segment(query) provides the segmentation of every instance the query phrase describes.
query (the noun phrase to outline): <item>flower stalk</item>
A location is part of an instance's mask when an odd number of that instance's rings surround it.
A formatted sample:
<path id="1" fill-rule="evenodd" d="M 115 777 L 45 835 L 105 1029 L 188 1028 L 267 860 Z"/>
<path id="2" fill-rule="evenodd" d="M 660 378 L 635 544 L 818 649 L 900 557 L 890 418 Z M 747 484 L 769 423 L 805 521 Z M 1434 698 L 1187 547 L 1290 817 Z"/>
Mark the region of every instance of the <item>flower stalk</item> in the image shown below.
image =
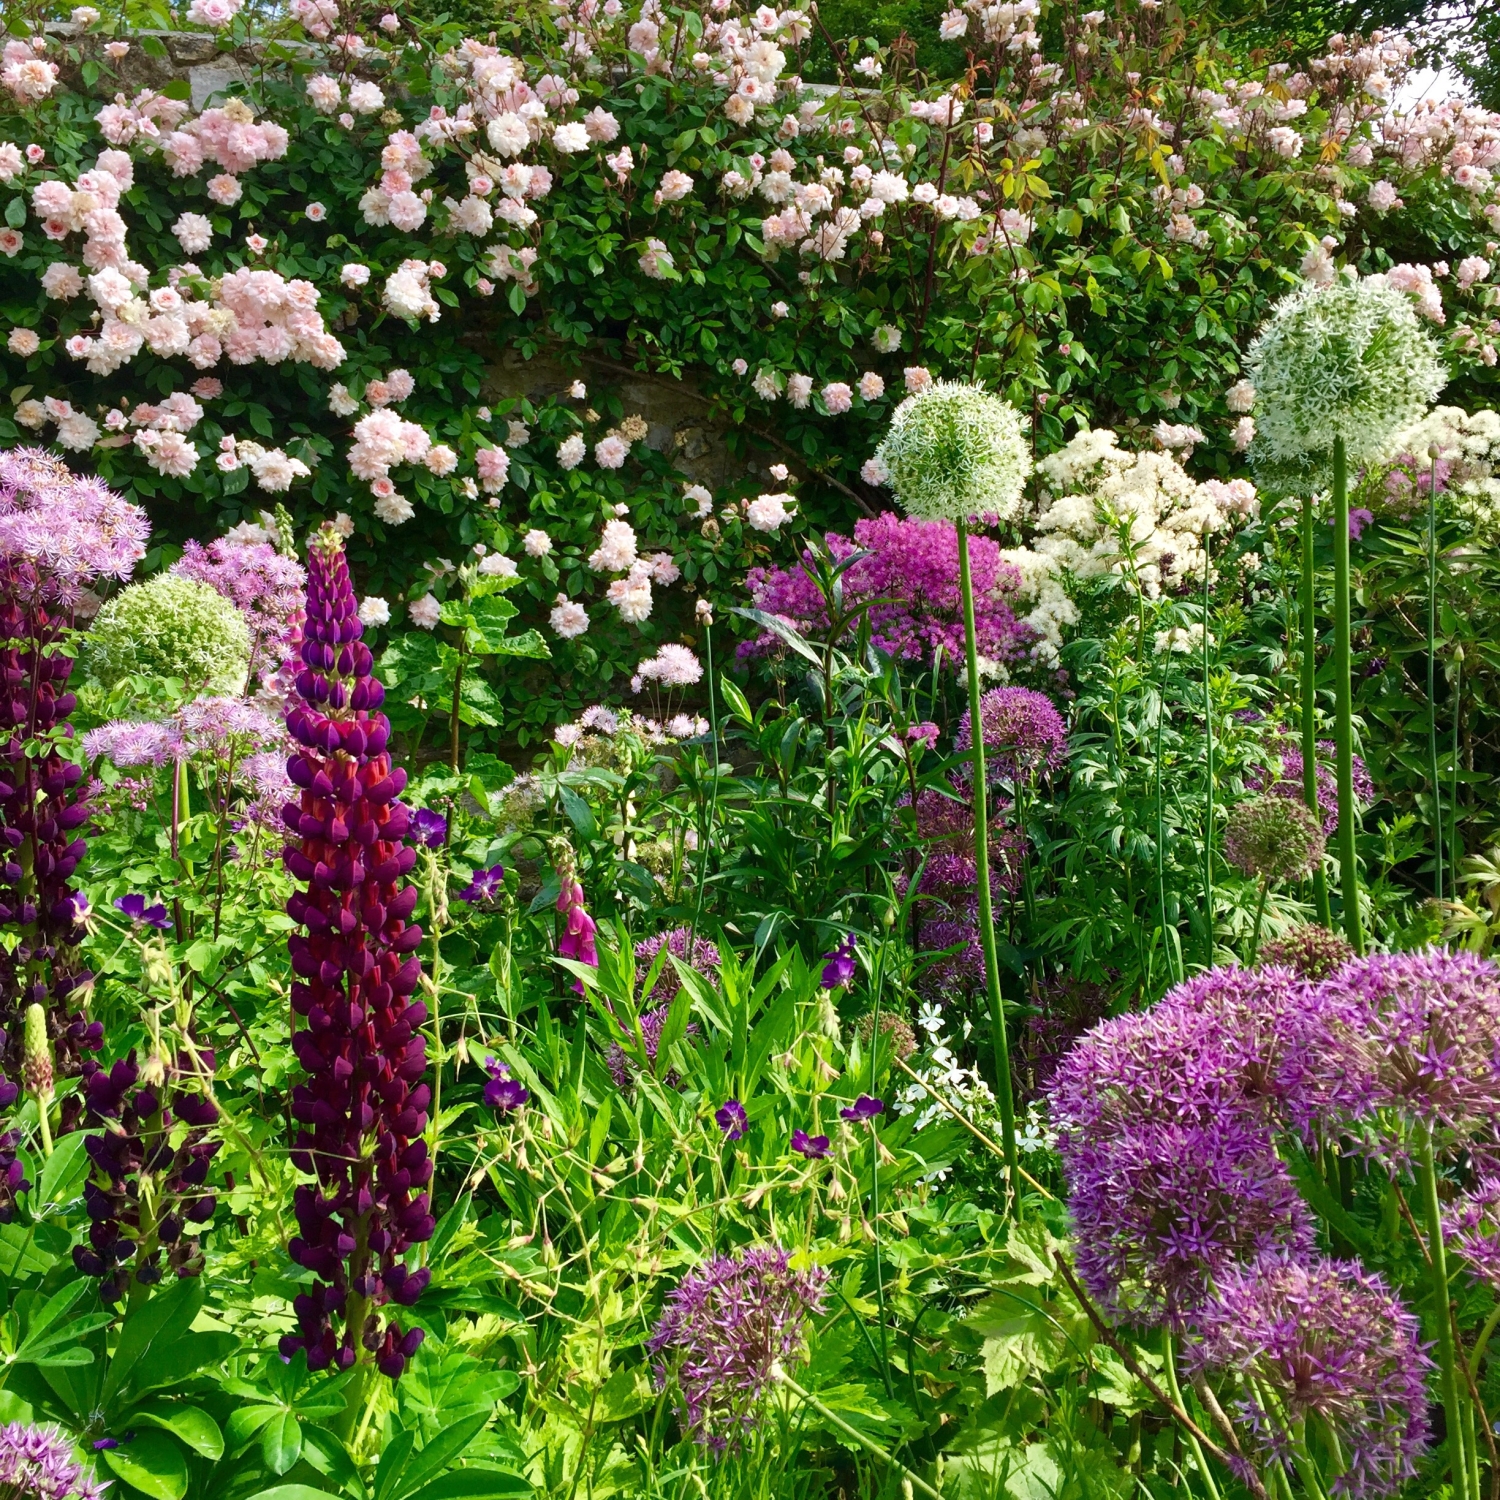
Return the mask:
<path id="1" fill-rule="evenodd" d="M 1302 500 L 1300 526 L 1301 562 L 1299 610 L 1302 638 L 1300 669 L 1301 679 L 1301 739 L 1304 800 L 1310 811 L 1321 817 L 1318 798 L 1316 713 L 1317 635 L 1315 592 L 1315 557 L 1314 500 L 1309 492 Z M 1313 889 L 1319 923 L 1325 927 L 1333 927 L 1326 872 L 1321 859 L 1313 871 Z"/>
<path id="2" fill-rule="evenodd" d="M 1456 1351 L 1449 1309 L 1449 1285 L 1433 1142 L 1430 1128 L 1423 1128 L 1419 1171 L 1422 1190 L 1433 1310 L 1443 1406 L 1445 1414 L 1453 1500 L 1478 1500 L 1469 1487 L 1471 1474 L 1464 1441 L 1464 1411 L 1460 1400 Z"/>
<path id="3" fill-rule="evenodd" d="M 996 1092 L 1000 1115 L 1007 1176 L 1006 1196 L 1013 1212 L 1018 1202 L 1019 1178 L 1010 1059 L 996 949 L 989 864 L 989 838 L 984 736 L 977 654 L 973 594 L 966 518 L 958 517 L 956 525 L 965 628 L 965 644 L 970 723 L 981 727 L 971 735 L 974 808 L 974 839 L 979 928 L 994 1037 Z"/>
<path id="4" fill-rule="evenodd" d="M 1335 437 L 1333 448 L 1333 515 L 1335 578 L 1335 646 L 1334 650 L 1336 774 L 1339 813 L 1337 835 L 1344 931 L 1356 954 L 1363 955 L 1365 948 L 1360 903 L 1357 851 L 1358 817 L 1353 784 L 1352 666 L 1349 510 L 1346 451 L 1343 437 Z"/>

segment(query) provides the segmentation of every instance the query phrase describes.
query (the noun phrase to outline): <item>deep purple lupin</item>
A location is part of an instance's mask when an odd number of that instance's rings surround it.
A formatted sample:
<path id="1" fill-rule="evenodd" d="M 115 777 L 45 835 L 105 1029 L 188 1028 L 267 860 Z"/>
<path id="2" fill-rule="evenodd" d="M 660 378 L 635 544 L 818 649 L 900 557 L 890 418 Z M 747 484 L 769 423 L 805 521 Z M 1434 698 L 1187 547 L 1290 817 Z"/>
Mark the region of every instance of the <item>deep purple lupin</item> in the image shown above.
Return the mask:
<path id="1" fill-rule="evenodd" d="M 306 623 L 296 684 L 299 702 L 287 712 L 287 729 L 300 748 L 287 765 L 301 796 L 283 812 L 292 837 L 283 854 L 288 871 L 307 886 L 288 901 L 288 913 L 307 933 L 288 938 L 294 974 L 292 1008 L 303 1021 L 292 1042 L 307 1079 L 293 1091 L 294 1164 L 318 1179 L 295 1190 L 295 1210 L 300 1230 L 289 1246 L 294 1260 L 317 1276 L 317 1286 L 294 1299 L 300 1331 L 280 1341 L 284 1356 L 305 1348 L 310 1369 L 345 1368 L 368 1356 L 385 1375 L 397 1379 L 423 1339 L 423 1331 L 379 1318 L 382 1305 L 412 1306 L 431 1276 L 404 1263 L 409 1247 L 432 1236 L 427 1186 L 433 1172 L 424 1137 L 430 1100 L 423 1024 L 427 1007 L 411 998 L 419 983 L 421 928 L 409 923 L 419 892 L 404 881 L 415 860 L 412 816 L 397 799 L 407 778 L 391 766 L 382 686 L 374 677 L 340 536 L 325 525 L 309 545 Z"/>

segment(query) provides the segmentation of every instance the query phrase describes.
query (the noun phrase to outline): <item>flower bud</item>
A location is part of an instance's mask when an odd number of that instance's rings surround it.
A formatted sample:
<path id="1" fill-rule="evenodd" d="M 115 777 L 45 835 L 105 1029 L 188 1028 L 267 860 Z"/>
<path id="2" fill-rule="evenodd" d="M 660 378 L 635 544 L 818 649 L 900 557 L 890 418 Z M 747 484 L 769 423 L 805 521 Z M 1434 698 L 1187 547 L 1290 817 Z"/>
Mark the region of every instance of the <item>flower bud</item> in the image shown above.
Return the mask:
<path id="1" fill-rule="evenodd" d="M 47 1015 L 42 1005 L 34 1003 L 28 1006 L 25 1016 L 23 1048 L 23 1080 L 26 1091 L 44 1108 L 54 1097 L 54 1063 L 51 1045 L 47 1033 Z"/>

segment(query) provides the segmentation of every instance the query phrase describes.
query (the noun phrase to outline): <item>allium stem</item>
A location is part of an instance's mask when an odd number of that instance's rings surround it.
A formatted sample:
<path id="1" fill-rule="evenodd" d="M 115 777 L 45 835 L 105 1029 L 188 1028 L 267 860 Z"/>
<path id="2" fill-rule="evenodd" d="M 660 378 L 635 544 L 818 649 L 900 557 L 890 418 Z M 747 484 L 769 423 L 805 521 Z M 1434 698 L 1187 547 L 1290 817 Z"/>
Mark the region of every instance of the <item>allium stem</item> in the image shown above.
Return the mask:
<path id="1" fill-rule="evenodd" d="M 1451 824 L 1451 844 L 1449 866 L 1454 872 L 1458 871 L 1462 856 L 1459 828 L 1459 807 L 1458 803 L 1460 760 L 1460 735 L 1462 700 L 1463 649 L 1459 645 L 1455 650 L 1455 668 L 1452 697 L 1452 742 L 1449 801 Z"/>
<path id="2" fill-rule="evenodd" d="M 1177 1406 L 1185 1409 L 1176 1367 L 1176 1352 L 1170 1327 L 1163 1326 L 1163 1368 L 1168 1390 Z M 1220 1500 L 1219 1490 L 1208 1466 L 1205 1454 L 1195 1434 L 1187 1431 L 1184 1435 L 1211 1500 Z"/>
<path id="3" fill-rule="evenodd" d="M 1423 1193 L 1432 1294 L 1434 1301 L 1433 1322 L 1439 1359 L 1442 1398 L 1445 1414 L 1453 1500 L 1478 1500 L 1470 1492 L 1470 1472 L 1463 1440 L 1463 1412 L 1460 1401 L 1455 1348 L 1449 1310 L 1449 1287 L 1433 1146 L 1430 1131 L 1424 1130 L 1419 1168 Z"/>
<path id="4" fill-rule="evenodd" d="M 852 1442 L 898 1471 L 913 1490 L 934 1500 L 943 1500 L 941 1493 L 928 1484 L 899 1461 L 887 1450 L 846 1422 L 810 1392 L 806 1390 L 783 1370 L 779 1370 L 776 1377 L 792 1394 L 815 1411 L 827 1422 Z"/>
<path id="5" fill-rule="evenodd" d="M 979 727 L 972 735 L 972 753 L 975 859 L 979 926 L 994 1037 L 996 1084 L 1007 1173 L 1006 1196 L 1013 1209 L 1019 1201 L 1019 1179 L 1010 1060 L 996 952 L 989 867 L 989 840 L 984 737 L 977 654 L 974 605 L 966 518 L 959 517 L 956 527 L 965 628 L 965 643 L 970 723 Z"/>
<path id="6" fill-rule="evenodd" d="M 1206 829 L 1204 847 L 1204 906 L 1206 929 L 1207 967 L 1212 968 L 1214 960 L 1214 912 L 1213 847 L 1215 828 L 1216 800 L 1213 711 L 1210 669 L 1210 550 L 1208 536 L 1204 535 L 1204 550 L 1205 555 L 1202 604 L 1203 624 L 1203 684 L 1206 743 Z"/>
<path id="7" fill-rule="evenodd" d="M 1301 663 L 1301 730 L 1304 802 L 1316 816 L 1322 816 L 1318 800 L 1316 710 L 1316 656 L 1317 628 L 1315 594 L 1315 555 L 1314 502 L 1310 492 L 1302 501 L 1301 526 L 1301 566 L 1299 610 L 1302 636 Z M 1313 873 L 1314 893 L 1319 922 L 1327 928 L 1332 926 L 1326 871 L 1321 859 Z"/>
<path id="8" fill-rule="evenodd" d="M 1426 635 L 1429 763 L 1433 804 L 1434 894 L 1438 902 L 1443 899 L 1444 890 L 1443 803 L 1438 754 L 1436 680 L 1437 563 L 1436 535 L 1437 449 L 1433 447 L 1429 477 L 1428 530 L 1427 538 L 1429 590 Z"/>
<path id="9" fill-rule="evenodd" d="M 1252 967 L 1257 960 L 1260 944 L 1263 921 L 1268 897 L 1270 883 L 1268 879 L 1262 878 L 1261 889 L 1256 911 L 1256 916 L 1249 957 L 1249 962 Z"/>
<path id="10" fill-rule="evenodd" d="M 1360 912 L 1357 855 L 1358 824 L 1353 781 L 1351 598 L 1349 512 L 1346 451 L 1342 437 L 1336 437 L 1333 449 L 1333 515 L 1335 574 L 1335 608 L 1336 772 L 1339 817 L 1337 833 L 1344 932 L 1358 956 L 1364 954 L 1364 935 Z"/>

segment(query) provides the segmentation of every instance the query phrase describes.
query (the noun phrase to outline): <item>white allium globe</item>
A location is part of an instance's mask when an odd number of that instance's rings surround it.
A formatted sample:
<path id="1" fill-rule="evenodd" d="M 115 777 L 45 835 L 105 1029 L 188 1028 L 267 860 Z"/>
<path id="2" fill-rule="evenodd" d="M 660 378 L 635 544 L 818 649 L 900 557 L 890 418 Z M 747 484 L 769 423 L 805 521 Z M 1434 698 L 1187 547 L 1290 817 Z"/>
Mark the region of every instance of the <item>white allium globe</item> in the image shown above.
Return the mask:
<path id="1" fill-rule="evenodd" d="M 990 513 L 1005 521 L 1016 514 L 1032 464 L 1024 417 L 1006 401 L 969 384 L 938 380 L 897 406 L 888 434 L 875 454 L 890 487 L 908 514 L 930 520 L 954 520 Z"/>
<path id="2" fill-rule="evenodd" d="M 1296 464 L 1321 473 L 1330 460 L 1335 440 L 1342 437 L 1350 466 L 1385 459 L 1397 434 L 1421 418 L 1448 378 L 1432 338 L 1419 323 L 1412 300 L 1379 277 L 1339 276 L 1328 286 L 1306 284 L 1280 301 L 1247 353 L 1247 376 L 1256 393 L 1256 437 L 1251 452 L 1252 462 L 1271 473 Z"/>

